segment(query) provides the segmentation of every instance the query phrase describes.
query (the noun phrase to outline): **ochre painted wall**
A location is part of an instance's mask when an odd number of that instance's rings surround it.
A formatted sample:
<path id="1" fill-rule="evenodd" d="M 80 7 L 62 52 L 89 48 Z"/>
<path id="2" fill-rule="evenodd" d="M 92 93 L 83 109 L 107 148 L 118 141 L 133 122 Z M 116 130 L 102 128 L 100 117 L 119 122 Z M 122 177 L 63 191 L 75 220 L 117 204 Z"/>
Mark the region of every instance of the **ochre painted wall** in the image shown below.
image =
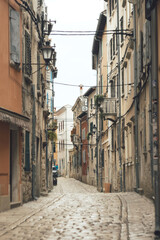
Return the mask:
<path id="1" fill-rule="evenodd" d="M 0 123 L 0 195 L 8 195 L 9 176 L 9 166 L 10 158 L 8 149 L 10 149 L 10 133 L 9 124 L 1 122 Z"/>
<path id="2" fill-rule="evenodd" d="M 2 32 L 0 39 L 0 107 L 5 108 L 7 109 L 21 114 L 22 112 L 22 87 L 21 89 L 22 81 L 22 70 L 18 71 L 14 69 L 14 68 L 10 66 L 10 46 L 9 25 L 9 3 L 15 10 L 20 11 L 17 9 L 19 9 L 18 5 L 13 0 L 7 1 L 9 0 L 0 0 L 0 24 L 1 34 Z M 20 31 L 20 37 L 21 35 L 21 31 Z M 21 22 L 20 25 L 21 27 Z"/>

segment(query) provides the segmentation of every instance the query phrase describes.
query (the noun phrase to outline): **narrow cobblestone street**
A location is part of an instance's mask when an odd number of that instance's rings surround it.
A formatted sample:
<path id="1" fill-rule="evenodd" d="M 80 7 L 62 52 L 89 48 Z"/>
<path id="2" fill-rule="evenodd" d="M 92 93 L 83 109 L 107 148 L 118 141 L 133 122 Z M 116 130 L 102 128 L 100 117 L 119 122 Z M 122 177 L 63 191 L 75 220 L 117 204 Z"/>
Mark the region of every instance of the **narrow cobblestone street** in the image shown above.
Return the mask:
<path id="1" fill-rule="evenodd" d="M 107 194 L 97 192 L 96 188 L 82 183 L 73 179 L 58 178 L 58 184 L 47 197 L 40 197 L 37 201 L 33 201 L 23 205 L 23 206 L 1 213 L 0 214 L 0 240 L 8 240 L 12 239 L 17 240 L 41 240 L 45 239 L 52 240 L 88 239 L 93 240 L 100 239 L 113 240 L 149 240 L 154 239 L 154 204 L 148 199 L 135 193 L 115 193 Z"/>

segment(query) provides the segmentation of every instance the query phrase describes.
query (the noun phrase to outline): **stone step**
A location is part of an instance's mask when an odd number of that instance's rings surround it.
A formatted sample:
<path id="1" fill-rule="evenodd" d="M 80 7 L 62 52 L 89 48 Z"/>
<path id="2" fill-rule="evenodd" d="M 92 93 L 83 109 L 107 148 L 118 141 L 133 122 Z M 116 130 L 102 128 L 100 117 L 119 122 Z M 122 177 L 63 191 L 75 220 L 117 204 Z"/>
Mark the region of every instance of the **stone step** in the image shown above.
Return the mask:
<path id="1" fill-rule="evenodd" d="M 10 205 L 11 210 L 12 209 L 18 207 L 22 205 L 21 202 L 11 202 Z"/>

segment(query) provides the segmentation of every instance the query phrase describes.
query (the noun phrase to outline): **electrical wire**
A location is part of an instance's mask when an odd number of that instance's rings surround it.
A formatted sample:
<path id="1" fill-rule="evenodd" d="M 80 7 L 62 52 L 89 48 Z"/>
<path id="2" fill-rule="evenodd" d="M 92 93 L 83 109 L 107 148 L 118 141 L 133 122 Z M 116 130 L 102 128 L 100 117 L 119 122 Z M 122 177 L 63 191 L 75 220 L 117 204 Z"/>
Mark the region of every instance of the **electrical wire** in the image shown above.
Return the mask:
<path id="1" fill-rule="evenodd" d="M 23 0 L 19 0 L 23 3 L 22 5 L 19 1 L 18 3 L 18 0 L 14 0 L 19 6 L 23 8 L 28 12 L 31 17 L 32 21 L 35 23 L 38 35 L 40 40 L 42 39 L 39 28 L 38 23 L 38 22 L 37 18 L 36 18 L 34 13 L 32 11 L 27 2 Z"/>
<path id="2" fill-rule="evenodd" d="M 47 65 L 43 65 L 43 66 L 39 68 L 39 69 L 32 73 L 30 74 L 32 75 L 36 73 L 45 67 Z"/>
<path id="3" fill-rule="evenodd" d="M 80 85 L 66 83 L 54 82 L 54 84 L 67 86 L 74 87 L 80 87 Z M 99 85 L 95 86 L 87 85 L 83 85 L 83 87 L 91 88 L 92 87 L 97 88 L 108 87 L 108 85 Z M 132 86 L 135 84 L 133 83 L 128 83 L 124 84 L 118 84 L 114 85 L 115 87 L 118 86 Z"/>
<path id="4" fill-rule="evenodd" d="M 95 31 L 69 31 L 57 30 L 53 30 L 51 33 L 51 35 L 55 35 L 68 36 L 89 36 L 101 34 L 106 35 L 111 34 L 115 34 L 115 35 L 119 34 L 127 36 L 133 36 L 133 30 L 125 29 L 121 30 L 107 30 L 97 31 L 99 32 Z"/>

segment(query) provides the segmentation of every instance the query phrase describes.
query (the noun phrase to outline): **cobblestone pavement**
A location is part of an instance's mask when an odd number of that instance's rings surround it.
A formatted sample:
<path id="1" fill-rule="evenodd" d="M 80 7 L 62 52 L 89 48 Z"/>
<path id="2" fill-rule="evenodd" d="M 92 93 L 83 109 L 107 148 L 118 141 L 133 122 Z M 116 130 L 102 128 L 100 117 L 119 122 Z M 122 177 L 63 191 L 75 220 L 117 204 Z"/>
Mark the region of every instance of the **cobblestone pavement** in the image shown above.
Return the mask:
<path id="1" fill-rule="evenodd" d="M 47 197 L 41 197 L 36 201 L 29 202 L 18 208 L 12 209 L 6 212 L 0 213 L 0 240 L 22 240 L 41 240 L 45 239 L 50 240 L 69 240 L 73 239 L 78 240 L 82 239 L 97 240 L 149 240 L 154 239 L 154 207 L 152 202 L 148 199 L 135 193 L 115 193 L 107 194 L 97 192 L 96 188 L 82 183 L 73 179 L 58 178 L 58 184 Z"/>

